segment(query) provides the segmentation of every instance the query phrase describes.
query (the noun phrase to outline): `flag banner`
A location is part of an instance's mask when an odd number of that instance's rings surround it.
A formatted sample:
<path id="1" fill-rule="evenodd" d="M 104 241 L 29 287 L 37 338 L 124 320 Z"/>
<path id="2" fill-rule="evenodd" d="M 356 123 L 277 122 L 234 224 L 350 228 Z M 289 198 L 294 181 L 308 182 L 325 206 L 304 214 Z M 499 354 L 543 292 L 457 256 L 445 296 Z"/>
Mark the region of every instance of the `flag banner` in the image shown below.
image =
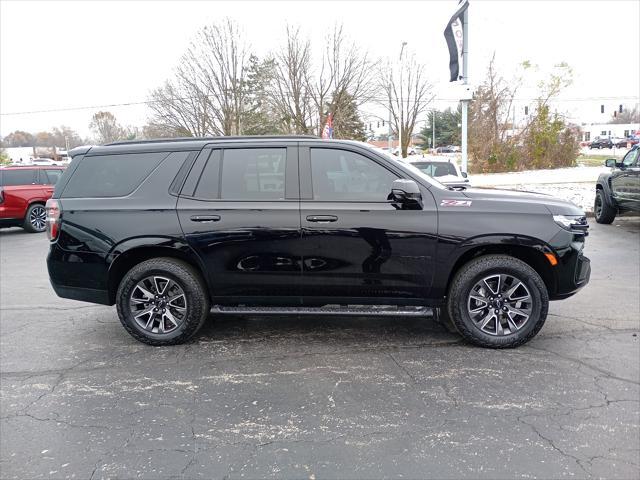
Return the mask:
<path id="1" fill-rule="evenodd" d="M 449 65 L 450 73 L 450 82 L 458 81 L 463 78 L 461 70 L 463 47 L 463 14 L 469 6 L 468 0 L 460 0 L 457 10 L 451 18 L 444 32 L 445 37 L 449 51 L 450 57 Z"/>
<path id="2" fill-rule="evenodd" d="M 329 113 L 327 120 L 322 133 L 322 138 L 325 139 L 332 139 L 333 137 L 333 130 L 332 115 L 333 114 Z"/>

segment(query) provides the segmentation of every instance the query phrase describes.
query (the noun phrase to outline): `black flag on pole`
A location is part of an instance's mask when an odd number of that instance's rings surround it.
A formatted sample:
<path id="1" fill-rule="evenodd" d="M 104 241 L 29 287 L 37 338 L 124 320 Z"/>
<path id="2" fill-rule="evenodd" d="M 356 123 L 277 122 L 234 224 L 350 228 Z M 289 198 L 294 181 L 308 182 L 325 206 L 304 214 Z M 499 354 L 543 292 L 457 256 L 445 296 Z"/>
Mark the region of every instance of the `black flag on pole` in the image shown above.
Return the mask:
<path id="1" fill-rule="evenodd" d="M 460 67 L 463 47 L 463 27 L 462 20 L 463 14 L 469 5 L 468 0 L 460 0 L 456 11 L 448 23 L 444 33 L 450 56 L 449 66 L 450 70 L 450 82 L 457 81 L 462 79 L 461 71 Z"/>

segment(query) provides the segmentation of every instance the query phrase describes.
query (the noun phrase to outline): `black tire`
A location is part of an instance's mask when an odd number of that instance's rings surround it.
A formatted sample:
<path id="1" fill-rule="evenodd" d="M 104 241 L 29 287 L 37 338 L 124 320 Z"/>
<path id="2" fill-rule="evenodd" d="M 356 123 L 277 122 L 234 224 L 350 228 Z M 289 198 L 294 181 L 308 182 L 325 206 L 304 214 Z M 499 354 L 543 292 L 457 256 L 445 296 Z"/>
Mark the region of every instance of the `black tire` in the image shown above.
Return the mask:
<path id="1" fill-rule="evenodd" d="M 447 307 L 449 316 L 456 328 L 466 340 L 478 346 L 490 348 L 513 348 L 524 344 L 533 338 L 540 330 L 544 324 L 548 311 L 549 298 L 545 284 L 536 271 L 523 261 L 507 255 L 485 255 L 472 260 L 463 266 L 456 274 L 450 286 Z M 485 333 L 473 320 L 468 310 L 468 302 L 473 288 L 486 277 L 499 274 L 510 276 L 523 284 L 529 294 L 531 304 L 529 317 L 524 321 L 519 329 L 503 335 Z M 496 332 L 498 332 L 497 319 L 496 320 Z"/>
<path id="2" fill-rule="evenodd" d="M 184 343 L 196 334 L 207 319 L 210 309 L 206 285 L 199 273 L 190 265 L 183 261 L 171 258 L 155 258 L 140 263 L 127 272 L 121 281 L 117 291 L 116 303 L 118 315 L 123 326 L 138 341 L 155 346 L 174 345 Z M 178 319 L 177 314 L 172 318 L 177 319 L 176 326 L 165 323 L 165 316 L 159 321 L 160 309 L 164 307 L 170 312 L 169 304 L 147 304 L 140 307 L 146 311 L 157 306 L 158 313 L 152 313 L 138 321 L 149 319 L 155 315 L 155 320 L 151 320 L 151 329 L 155 323 L 159 327 L 161 321 L 163 330 L 168 324 L 173 328 L 165 333 L 149 331 L 136 321 L 132 302 L 141 302 L 133 299 L 134 294 L 139 295 L 140 290 L 136 288 L 140 283 L 157 278 L 170 280 L 175 283 L 167 283 L 165 289 L 173 288 L 184 295 L 184 309 L 183 317 Z"/>
<path id="3" fill-rule="evenodd" d="M 23 229 L 30 233 L 40 233 L 46 231 L 46 225 L 45 221 L 46 215 L 45 207 L 43 204 L 35 203 L 30 206 L 27 210 L 23 223 Z"/>
<path id="4" fill-rule="evenodd" d="M 602 189 L 597 189 L 594 204 L 594 216 L 597 223 L 604 224 L 611 224 L 615 218 L 617 213 L 617 209 L 609 204 Z"/>

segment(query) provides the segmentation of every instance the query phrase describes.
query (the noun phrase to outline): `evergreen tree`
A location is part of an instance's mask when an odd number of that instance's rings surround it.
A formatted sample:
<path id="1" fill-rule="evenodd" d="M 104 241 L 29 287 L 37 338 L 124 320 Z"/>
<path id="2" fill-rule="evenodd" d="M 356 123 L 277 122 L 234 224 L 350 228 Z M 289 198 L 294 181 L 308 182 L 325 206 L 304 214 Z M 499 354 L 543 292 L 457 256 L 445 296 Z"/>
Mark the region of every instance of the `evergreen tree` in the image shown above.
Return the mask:
<path id="1" fill-rule="evenodd" d="M 328 111 L 333 114 L 333 138 L 340 139 L 347 139 L 364 141 L 366 139 L 365 126 L 359 115 L 356 103 L 351 95 L 346 92 L 339 94 L 335 91 L 332 96 L 332 100 L 328 107 Z"/>

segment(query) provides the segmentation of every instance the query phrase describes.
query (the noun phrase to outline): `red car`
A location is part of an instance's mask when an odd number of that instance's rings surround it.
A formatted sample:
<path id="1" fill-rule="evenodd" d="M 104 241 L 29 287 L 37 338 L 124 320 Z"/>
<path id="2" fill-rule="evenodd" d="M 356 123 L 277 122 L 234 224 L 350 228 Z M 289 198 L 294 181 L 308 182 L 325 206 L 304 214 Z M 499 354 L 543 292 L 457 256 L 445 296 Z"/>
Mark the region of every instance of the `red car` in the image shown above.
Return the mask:
<path id="1" fill-rule="evenodd" d="M 0 227 L 8 227 L 19 226 L 30 232 L 44 232 L 46 228 L 46 218 L 45 205 L 47 200 L 51 197 L 56 183 L 64 171 L 64 167 L 48 166 L 11 166 L 7 167 L 0 167 Z"/>

